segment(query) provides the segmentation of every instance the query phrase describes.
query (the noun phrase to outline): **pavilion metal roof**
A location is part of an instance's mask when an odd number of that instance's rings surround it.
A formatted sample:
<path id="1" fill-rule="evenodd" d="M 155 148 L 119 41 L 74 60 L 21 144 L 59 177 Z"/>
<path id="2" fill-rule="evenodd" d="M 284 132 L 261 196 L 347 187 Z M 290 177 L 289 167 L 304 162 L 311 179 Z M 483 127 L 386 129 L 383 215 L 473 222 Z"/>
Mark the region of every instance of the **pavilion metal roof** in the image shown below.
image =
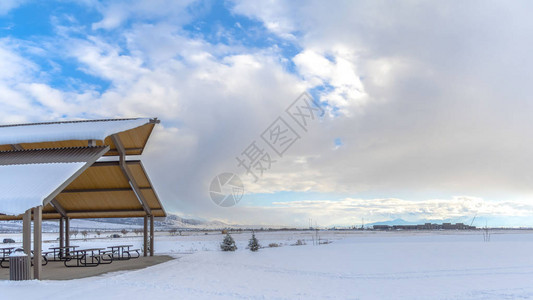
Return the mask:
<path id="1" fill-rule="evenodd" d="M 129 119 L 111 119 L 89 120 L 22 124 L 0 125 L 0 151 L 56 148 L 62 148 L 83 147 L 87 146 L 87 141 L 92 141 L 94 146 L 110 146 L 110 150 L 104 155 L 109 156 L 114 156 L 119 155 L 117 148 L 110 136 L 117 133 L 124 146 L 127 155 L 141 155 L 144 149 L 154 127 L 160 121 L 156 118 L 131 118 Z"/>
<path id="2" fill-rule="evenodd" d="M 126 160 L 126 155 L 141 155 L 155 124 L 160 122 L 156 119 L 119 119 L 109 120 L 58 122 L 0 126 L 0 156 L 0 214 L 0 220 L 21 219 L 21 214 L 25 209 L 43 204 L 43 219 L 56 219 L 61 217 L 80 218 L 140 217 L 148 215 L 163 218 L 166 214 L 140 160 Z M 110 161 L 96 161 L 104 155 L 117 158 Z"/>

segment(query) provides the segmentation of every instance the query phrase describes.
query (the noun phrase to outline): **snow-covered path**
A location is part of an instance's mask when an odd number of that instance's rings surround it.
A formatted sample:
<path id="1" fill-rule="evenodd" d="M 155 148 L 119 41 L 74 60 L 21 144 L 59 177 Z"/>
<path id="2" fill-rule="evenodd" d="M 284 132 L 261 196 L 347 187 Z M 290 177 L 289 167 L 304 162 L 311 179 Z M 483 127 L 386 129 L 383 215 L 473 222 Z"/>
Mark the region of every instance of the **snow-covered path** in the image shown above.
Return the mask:
<path id="1" fill-rule="evenodd" d="M 14 299 L 32 295 L 40 299 L 269 299 L 500 299 L 533 298 L 533 233 L 524 232 L 493 234 L 491 242 L 485 244 L 480 233 L 407 233 L 363 233 L 345 234 L 321 233 L 322 237 L 334 240 L 330 245 L 310 246 L 309 235 L 285 232 L 281 233 L 261 233 L 257 235 L 263 245 L 274 241 L 284 243 L 283 247 L 262 249 L 255 254 L 243 248 L 249 235 L 245 233 L 234 235 L 240 248 L 234 253 L 217 251 L 217 245 L 222 239 L 222 235 L 179 237 L 159 237 L 158 244 L 162 252 L 173 253 L 178 259 L 142 270 L 122 272 L 90 278 L 66 281 L 18 282 L 0 281 L 1 299 Z M 304 246 L 288 246 L 300 238 L 306 238 L 308 244 Z M 185 250 L 199 251 L 192 254 L 180 254 Z"/>

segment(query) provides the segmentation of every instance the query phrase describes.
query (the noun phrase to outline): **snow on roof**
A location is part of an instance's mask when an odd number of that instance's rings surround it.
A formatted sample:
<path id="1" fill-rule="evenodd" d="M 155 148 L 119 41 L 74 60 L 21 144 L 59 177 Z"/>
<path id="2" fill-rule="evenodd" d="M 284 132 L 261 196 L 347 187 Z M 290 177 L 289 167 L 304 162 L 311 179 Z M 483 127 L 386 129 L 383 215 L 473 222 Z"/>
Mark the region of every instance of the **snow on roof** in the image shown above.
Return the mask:
<path id="1" fill-rule="evenodd" d="M 73 140 L 103 140 L 108 136 L 144 125 L 150 122 L 150 118 L 138 118 L 134 119 L 116 119 L 100 120 L 80 121 L 62 122 L 42 123 L 11 125 L 0 126 L 0 145 L 12 144 L 31 143 L 60 141 Z"/>
<path id="2" fill-rule="evenodd" d="M 86 168 L 109 150 L 109 146 L 88 147 L 20 150 L 12 151 L 0 151 L 0 213 L 11 215 L 18 215 L 25 212 L 29 208 L 45 204 L 59 192 L 63 184 L 79 175 L 78 171 L 83 172 L 82 168 Z"/>
<path id="3" fill-rule="evenodd" d="M 53 163 L 37 164 L 15 165 L 6 165 L 0 166 L 0 177 L 4 177 L 0 182 L 0 213 L 11 215 L 18 215 L 23 213 L 29 208 L 42 205 L 44 199 L 54 192 L 57 188 L 84 166 L 86 162 L 74 162 L 70 163 Z"/>

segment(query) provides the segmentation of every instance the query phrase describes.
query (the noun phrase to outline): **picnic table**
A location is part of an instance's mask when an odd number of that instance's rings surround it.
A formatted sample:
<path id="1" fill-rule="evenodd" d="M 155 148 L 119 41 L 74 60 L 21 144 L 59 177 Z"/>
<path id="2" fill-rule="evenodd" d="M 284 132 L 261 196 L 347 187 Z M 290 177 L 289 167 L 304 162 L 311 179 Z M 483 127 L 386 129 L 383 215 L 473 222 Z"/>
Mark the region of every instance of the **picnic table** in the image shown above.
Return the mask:
<path id="1" fill-rule="evenodd" d="M 105 248 L 93 248 L 89 249 L 79 249 L 71 250 L 65 258 L 64 263 L 66 267 L 95 267 L 103 263 L 102 260 L 104 254 L 102 254 L 102 250 L 105 250 Z M 74 264 L 70 264 L 73 259 L 77 262 Z M 105 263 L 111 263 L 110 261 Z"/>
<path id="2" fill-rule="evenodd" d="M 104 252 L 108 254 L 110 259 L 113 260 L 128 260 L 132 258 L 136 258 L 140 257 L 140 254 L 139 249 L 135 249 L 131 250 L 130 248 L 134 246 L 132 245 L 118 245 L 114 246 L 110 246 L 106 248 L 112 249 Z M 132 257 L 131 252 L 135 251 L 136 255 L 137 256 L 133 256 Z"/>
<path id="3" fill-rule="evenodd" d="M 48 264 L 48 260 L 46 255 L 45 253 L 41 253 L 42 258 L 42 262 L 41 265 L 44 266 Z M 31 264 L 33 267 L 33 262 L 34 252 L 33 250 L 29 251 L 31 252 Z"/>
<path id="4" fill-rule="evenodd" d="M 3 268 L 9 268 L 9 255 L 14 251 L 15 247 L 8 247 L 4 248 L 0 248 L 1 255 L 0 260 L 0 267 Z M 43 266 L 47 264 L 48 260 L 45 254 L 43 254 L 42 257 L 43 258 L 42 263 Z M 31 263 L 33 266 L 33 250 L 31 250 L 31 256 L 32 260 Z"/>
<path id="5" fill-rule="evenodd" d="M 15 248 L 16 247 L 6 247 L 4 248 L 0 248 L 1 253 L 0 262 L 0 267 L 3 268 L 9 268 L 9 266 L 8 265 L 4 265 L 4 262 L 9 262 L 9 256 L 11 253 Z"/>
<path id="6" fill-rule="evenodd" d="M 69 253 L 79 247 L 80 246 L 65 246 L 61 247 L 51 247 L 48 249 L 52 251 L 42 252 L 45 254 L 52 254 L 53 256 L 52 261 L 61 261 L 65 260 Z"/>

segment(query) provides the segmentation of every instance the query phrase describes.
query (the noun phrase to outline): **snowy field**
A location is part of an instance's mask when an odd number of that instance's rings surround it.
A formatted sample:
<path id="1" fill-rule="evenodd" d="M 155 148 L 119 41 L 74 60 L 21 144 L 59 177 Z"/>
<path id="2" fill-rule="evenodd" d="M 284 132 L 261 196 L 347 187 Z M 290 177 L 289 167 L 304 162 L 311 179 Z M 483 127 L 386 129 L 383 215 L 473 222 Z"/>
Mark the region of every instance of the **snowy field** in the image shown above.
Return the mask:
<path id="1" fill-rule="evenodd" d="M 482 232 L 436 232 L 320 232 L 320 238 L 332 243 L 314 246 L 311 232 L 274 232 L 258 233 L 257 237 L 263 246 L 273 243 L 281 244 L 280 247 L 265 248 L 254 254 L 245 248 L 251 233 L 237 233 L 233 235 L 239 248 L 236 252 L 221 252 L 218 246 L 223 237 L 220 233 L 191 233 L 187 236 L 156 236 L 156 253 L 176 256 L 175 260 L 141 270 L 117 272 L 91 278 L 63 281 L 38 281 L 20 282 L 0 281 L 0 299 L 19 299 L 30 297 L 37 299 L 263 299 L 526 299 L 533 298 L 533 231 L 492 231 L 491 242 L 484 242 Z M 119 239 L 77 240 L 72 243 L 81 247 L 104 246 L 120 243 L 131 243 L 140 247 L 141 237 L 132 236 Z M 292 246 L 299 240 L 305 240 L 306 245 Z M 57 245 L 55 241 L 46 243 L 43 248 Z M 48 240 L 55 240 L 51 234 Z"/>

